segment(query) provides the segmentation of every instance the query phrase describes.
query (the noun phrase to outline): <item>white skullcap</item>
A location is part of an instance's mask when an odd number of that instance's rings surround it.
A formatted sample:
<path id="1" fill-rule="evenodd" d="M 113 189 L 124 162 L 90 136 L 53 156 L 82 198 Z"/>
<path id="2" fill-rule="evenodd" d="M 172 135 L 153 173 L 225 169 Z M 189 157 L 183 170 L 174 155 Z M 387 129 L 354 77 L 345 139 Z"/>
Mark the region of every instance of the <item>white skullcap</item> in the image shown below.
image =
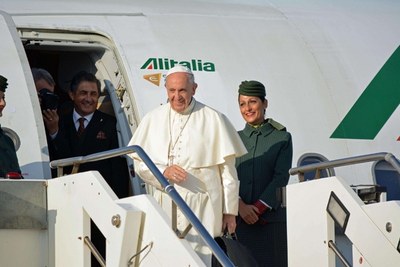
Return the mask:
<path id="1" fill-rule="evenodd" d="M 165 77 L 167 77 L 171 74 L 180 72 L 187 73 L 193 75 L 192 71 L 188 68 L 185 66 L 181 65 L 177 65 L 173 67 L 174 68 L 169 69 Z"/>

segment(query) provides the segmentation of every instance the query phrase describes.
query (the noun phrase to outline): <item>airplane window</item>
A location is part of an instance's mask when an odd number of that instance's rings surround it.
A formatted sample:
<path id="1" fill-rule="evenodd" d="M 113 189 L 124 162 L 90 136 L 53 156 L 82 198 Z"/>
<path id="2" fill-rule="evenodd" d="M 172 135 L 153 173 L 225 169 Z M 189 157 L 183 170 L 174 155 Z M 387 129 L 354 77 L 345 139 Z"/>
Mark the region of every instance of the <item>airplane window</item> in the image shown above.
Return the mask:
<path id="1" fill-rule="evenodd" d="M 392 200 L 400 200 L 400 174 L 393 168 L 391 164 L 390 164 L 384 160 L 381 160 L 374 163 L 372 167 L 372 171 L 374 179 L 376 184 L 386 187 L 387 196 L 386 197 L 387 201 Z"/>
<path id="2" fill-rule="evenodd" d="M 306 153 L 301 156 L 298 161 L 298 166 L 304 166 L 306 165 L 328 161 L 328 159 L 322 155 L 317 153 Z M 328 177 L 336 175 L 335 174 L 334 169 L 330 168 L 331 169 L 324 169 L 320 171 L 320 178 Z M 304 173 L 304 181 L 312 180 L 315 179 L 316 175 L 316 171 L 312 171 Z"/>

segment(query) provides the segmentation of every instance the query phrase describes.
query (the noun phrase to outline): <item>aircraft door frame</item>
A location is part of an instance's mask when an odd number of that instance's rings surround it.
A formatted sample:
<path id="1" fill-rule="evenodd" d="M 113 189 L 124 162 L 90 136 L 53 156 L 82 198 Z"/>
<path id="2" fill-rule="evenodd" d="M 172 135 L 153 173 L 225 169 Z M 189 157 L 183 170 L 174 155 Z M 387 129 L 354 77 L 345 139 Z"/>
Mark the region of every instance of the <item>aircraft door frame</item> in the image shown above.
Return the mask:
<path id="1" fill-rule="evenodd" d="M 1 125 L 13 130 L 18 136 L 21 144 L 17 154 L 22 173 L 25 178 L 45 179 L 51 178 L 51 174 L 49 164 L 49 157 L 44 127 L 39 102 L 33 80 L 28 60 L 20 38 L 13 20 L 9 14 L 0 10 L 0 33 L 2 37 L 0 44 L 0 60 L 2 63 L 0 67 L 0 74 L 4 76 L 8 79 L 8 87 L 6 91 L 6 97 L 7 105 L 0 120 Z"/>
<path id="2" fill-rule="evenodd" d="M 22 27 L 18 29 L 20 38 L 24 44 L 26 53 L 30 59 L 37 57 L 32 55 L 32 52 L 44 56 L 37 51 L 46 52 L 51 50 L 51 55 L 57 58 L 57 67 L 49 72 L 57 74 L 54 77 L 58 86 L 58 93 L 67 92 L 71 76 L 76 73 L 76 69 L 79 68 L 95 73 L 97 78 L 101 81 L 102 93 L 99 102 L 98 109 L 117 118 L 117 128 L 119 143 L 120 147 L 125 147 L 129 142 L 132 135 L 132 131 L 136 128 L 138 121 L 134 98 L 130 91 L 128 82 L 127 67 L 121 57 L 122 51 L 118 48 L 118 44 L 111 38 L 102 32 L 89 31 L 85 32 L 78 30 L 57 28 L 57 29 Z M 132 192 L 135 195 L 144 193 L 144 188 L 141 180 L 134 176 L 133 160 L 129 157 L 125 156 L 127 163 L 131 180 Z M 30 63 L 35 65 L 35 61 Z"/>

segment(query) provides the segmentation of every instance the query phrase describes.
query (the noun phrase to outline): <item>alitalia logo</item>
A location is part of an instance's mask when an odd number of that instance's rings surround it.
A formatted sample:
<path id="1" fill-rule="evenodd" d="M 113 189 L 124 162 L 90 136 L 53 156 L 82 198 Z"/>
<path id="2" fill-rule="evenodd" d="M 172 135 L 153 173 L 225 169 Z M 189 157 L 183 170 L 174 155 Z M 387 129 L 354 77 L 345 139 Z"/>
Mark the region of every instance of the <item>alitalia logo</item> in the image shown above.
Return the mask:
<path id="1" fill-rule="evenodd" d="M 373 140 L 400 104 L 400 45 L 389 58 L 358 99 L 332 134 L 330 138 L 360 139 Z M 400 137 L 395 138 L 400 142 Z"/>
<path id="2" fill-rule="evenodd" d="M 193 71 L 198 71 L 215 72 L 215 64 L 211 62 L 204 61 L 204 62 L 200 59 L 193 59 L 180 61 L 172 59 L 166 58 L 148 58 L 146 62 L 142 65 L 141 69 L 154 70 L 168 70 L 178 64 L 182 65 L 187 67 Z"/>

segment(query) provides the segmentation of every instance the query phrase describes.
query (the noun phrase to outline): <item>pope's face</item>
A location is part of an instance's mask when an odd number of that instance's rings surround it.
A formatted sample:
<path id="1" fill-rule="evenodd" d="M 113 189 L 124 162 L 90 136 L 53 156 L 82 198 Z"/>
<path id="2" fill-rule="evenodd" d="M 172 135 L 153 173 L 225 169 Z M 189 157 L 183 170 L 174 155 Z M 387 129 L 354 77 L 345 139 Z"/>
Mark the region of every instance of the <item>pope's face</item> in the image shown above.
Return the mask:
<path id="1" fill-rule="evenodd" d="M 256 125 L 262 123 L 264 120 L 264 112 L 268 105 L 268 103 L 266 99 L 265 98 L 263 102 L 259 97 L 255 96 L 248 96 L 240 95 L 239 98 L 239 105 L 242 116 L 246 122 L 252 125 Z"/>
<path id="2" fill-rule="evenodd" d="M 184 111 L 188 107 L 195 92 L 198 85 L 190 80 L 189 74 L 181 72 L 177 72 L 169 75 L 166 79 L 165 88 L 166 86 L 168 98 L 172 109 L 180 113 Z"/>

